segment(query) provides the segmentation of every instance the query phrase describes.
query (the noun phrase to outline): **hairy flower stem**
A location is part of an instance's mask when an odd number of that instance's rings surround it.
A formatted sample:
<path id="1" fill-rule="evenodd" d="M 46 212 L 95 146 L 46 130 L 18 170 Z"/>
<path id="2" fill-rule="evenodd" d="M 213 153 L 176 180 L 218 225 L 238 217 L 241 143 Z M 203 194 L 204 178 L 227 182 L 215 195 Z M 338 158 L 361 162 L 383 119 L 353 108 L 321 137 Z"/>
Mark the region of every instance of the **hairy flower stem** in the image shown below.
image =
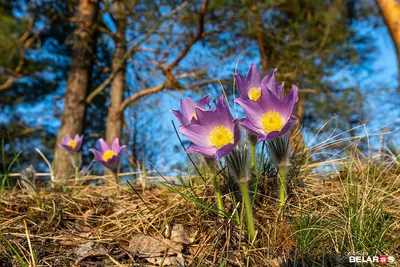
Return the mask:
<path id="1" fill-rule="evenodd" d="M 257 174 L 254 173 L 255 169 L 255 165 L 256 147 L 256 143 L 251 143 L 250 148 L 250 159 L 251 175 L 256 175 L 256 178 L 254 184 L 253 182 L 254 190 L 252 201 L 253 204 L 255 201 L 258 189 L 258 182 L 259 182 L 257 178 Z"/>
<path id="2" fill-rule="evenodd" d="M 253 206 L 255 202 L 257 200 L 258 192 L 258 187 L 260 183 L 261 175 L 261 169 L 263 162 L 263 157 L 265 145 L 265 141 L 263 141 L 261 152 L 259 159 L 259 163 L 257 172 L 255 175 L 255 180 L 254 191 L 252 201 Z M 255 150 L 254 152 L 254 158 L 255 156 Z"/>
<path id="3" fill-rule="evenodd" d="M 119 182 L 118 171 L 114 171 L 112 172 L 113 174 L 116 185 L 116 196 L 119 197 L 121 195 L 120 190 L 120 186 Z"/>
<path id="4" fill-rule="evenodd" d="M 217 206 L 221 216 L 222 216 L 223 212 L 223 205 L 222 198 L 219 186 L 216 175 L 215 168 L 211 163 L 209 166 L 210 167 L 213 184 L 215 192 L 215 194 L 217 198 Z"/>
<path id="5" fill-rule="evenodd" d="M 251 163 L 250 161 L 251 167 L 251 173 L 254 173 L 255 165 L 255 160 L 256 148 L 256 144 L 251 144 L 250 149 L 251 147 Z"/>
<path id="6" fill-rule="evenodd" d="M 252 207 L 249 194 L 248 185 L 247 181 L 240 182 L 242 192 L 243 202 L 244 202 L 246 215 L 248 231 L 251 244 L 252 243 L 255 241 L 255 231 L 253 218 Z"/>
<path id="7" fill-rule="evenodd" d="M 76 184 L 79 180 L 79 172 L 82 162 L 82 156 L 81 152 L 72 152 L 70 156 L 71 156 L 71 161 L 73 166 L 75 170 L 75 182 Z"/>
<path id="8" fill-rule="evenodd" d="M 281 165 L 279 168 L 279 196 L 280 202 L 279 207 L 279 211 L 282 211 L 283 208 L 285 203 L 286 197 L 286 187 L 285 189 L 286 183 L 286 170 L 287 166 L 285 165 Z"/>

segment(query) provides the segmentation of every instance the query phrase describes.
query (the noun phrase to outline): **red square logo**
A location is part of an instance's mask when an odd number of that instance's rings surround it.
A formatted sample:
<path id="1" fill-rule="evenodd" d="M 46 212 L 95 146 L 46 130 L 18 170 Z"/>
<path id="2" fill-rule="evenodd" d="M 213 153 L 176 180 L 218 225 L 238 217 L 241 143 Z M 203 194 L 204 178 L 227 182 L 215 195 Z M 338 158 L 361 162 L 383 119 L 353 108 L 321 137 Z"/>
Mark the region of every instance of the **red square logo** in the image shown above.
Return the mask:
<path id="1" fill-rule="evenodd" d="M 379 258 L 379 263 L 382 265 L 384 265 L 388 263 L 388 256 L 384 255 L 380 255 Z"/>

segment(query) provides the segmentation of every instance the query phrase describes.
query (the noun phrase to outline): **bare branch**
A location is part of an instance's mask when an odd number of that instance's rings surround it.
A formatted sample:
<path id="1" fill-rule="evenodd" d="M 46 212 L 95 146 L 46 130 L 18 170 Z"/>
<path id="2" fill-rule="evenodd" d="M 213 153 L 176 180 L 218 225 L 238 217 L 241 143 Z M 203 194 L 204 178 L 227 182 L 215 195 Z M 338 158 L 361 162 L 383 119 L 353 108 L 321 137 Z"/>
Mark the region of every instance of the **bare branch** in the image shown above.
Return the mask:
<path id="1" fill-rule="evenodd" d="M 123 67 L 123 63 L 121 63 L 117 69 L 113 70 L 111 74 L 93 91 L 86 97 L 86 103 L 88 104 L 100 93 L 108 86 L 118 72 L 121 68 L 122 65 Z"/>
<path id="2" fill-rule="evenodd" d="M 187 55 L 193 45 L 201 39 L 204 31 L 205 17 L 207 10 L 208 0 L 204 0 L 200 11 L 199 24 L 197 33 L 194 38 L 190 40 L 175 60 L 165 67 L 159 66 L 163 73 L 166 77 L 166 80 L 161 84 L 157 86 L 150 88 L 142 90 L 133 95 L 127 99 L 121 104 L 120 111 L 121 115 L 128 106 L 136 101 L 140 98 L 147 95 L 162 91 L 165 88 L 172 88 L 180 90 L 188 88 L 179 84 L 178 80 L 176 78 L 172 73 L 171 70 L 178 65 L 181 60 Z"/>
<path id="3" fill-rule="evenodd" d="M 0 86 L 0 91 L 3 90 L 4 90 L 8 89 L 15 80 L 16 79 L 12 76 L 9 76 L 6 82 L 1 85 Z"/>
<path id="4" fill-rule="evenodd" d="M 121 115 L 122 113 L 130 104 L 147 95 L 153 94 L 157 92 L 159 92 L 163 90 L 165 86 L 165 82 L 163 82 L 163 83 L 154 87 L 141 90 L 130 97 L 123 102 L 120 107 L 120 111 Z"/>
<path id="5" fill-rule="evenodd" d="M 10 133 L 10 137 L 14 138 L 17 137 L 21 137 L 43 129 L 41 123 L 33 127 L 31 127 L 26 124 L 22 122 L 16 122 L 14 126 L 19 128 L 19 131 L 12 132 Z M 9 138 L 8 133 L 2 133 L 4 134 L 0 134 L 0 138 Z"/>
<path id="6" fill-rule="evenodd" d="M 106 27 L 102 26 L 98 26 L 97 28 L 100 33 L 101 31 L 101 33 L 109 35 L 112 39 L 115 39 L 116 37 L 114 33 Z"/>
<path id="7" fill-rule="evenodd" d="M 188 43 L 175 60 L 168 65 L 165 69 L 169 71 L 179 64 L 179 63 L 187 54 L 190 50 L 193 45 L 200 40 L 204 32 L 205 16 L 207 11 L 208 1 L 209 0 L 204 0 L 200 11 L 199 24 L 198 30 L 196 36 Z"/>
<path id="8" fill-rule="evenodd" d="M 24 41 L 24 44 L 19 55 L 19 59 L 18 64 L 15 68 L 14 70 L 10 70 L 8 71 L 12 74 L 7 78 L 6 82 L 1 85 L 0 86 L 0 91 L 3 90 L 9 89 L 12 84 L 19 78 L 23 76 L 21 72 L 23 68 L 25 61 L 25 50 L 29 48 L 35 40 L 39 39 L 40 36 L 43 31 L 50 25 L 55 21 L 56 17 L 55 15 L 50 21 L 50 22 L 37 31 L 33 36 L 29 37 L 30 34 L 33 27 L 34 20 L 35 19 L 31 18 L 27 29 L 19 39 L 20 41 Z"/>
<path id="9" fill-rule="evenodd" d="M 128 49 L 124 55 L 124 61 L 121 62 L 112 72 L 108 78 L 103 81 L 101 85 L 100 85 L 89 94 L 86 99 L 86 103 L 88 103 L 92 102 L 94 98 L 104 90 L 110 83 L 114 77 L 116 73 L 118 73 L 124 65 L 126 60 L 132 56 L 136 51 L 140 51 L 144 49 L 145 48 L 140 48 L 139 46 L 149 38 L 153 34 L 158 30 L 162 23 L 163 23 L 169 18 L 180 11 L 181 10 L 186 6 L 188 2 L 186 1 L 182 3 L 182 4 L 162 18 L 153 28 L 149 30 L 145 36 L 139 41 L 133 45 L 132 46 L 132 47 Z"/>

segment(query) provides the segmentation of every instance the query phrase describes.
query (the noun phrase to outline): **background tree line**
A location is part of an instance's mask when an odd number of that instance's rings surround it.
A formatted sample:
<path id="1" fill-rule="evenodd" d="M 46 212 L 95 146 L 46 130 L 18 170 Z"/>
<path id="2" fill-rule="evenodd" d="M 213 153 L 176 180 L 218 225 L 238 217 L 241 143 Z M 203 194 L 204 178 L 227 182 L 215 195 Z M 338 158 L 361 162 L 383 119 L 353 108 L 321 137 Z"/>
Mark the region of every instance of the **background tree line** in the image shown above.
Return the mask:
<path id="1" fill-rule="evenodd" d="M 334 115 L 339 117 L 336 123 L 325 128 L 328 133 L 333 127 L 345 132 L 370 117 L 365 94 L 358 85 L 348 81 L 348 76 L 375 75 L 369 66 L 380 57 L 374 39 L 374 30 L 386 23 L 399 55 L 399 29 L 394 26 L 399 19 L 399 5 L 396 1 L 314 0 L 277 0 L 255 1 L 206 0 L 200 1 L 71 0 L 65 1 L 35 0 L 0 0 L 0 140 L 3 140 L 4 164 L 9 164 L 16 152 L 22 150 L 21 162 L 40 166 L 41 158 L 33 152 L 33 147 L 40 147 L 55 163 L 55 172 L 58 179 L 63 180 L 73 173 L 67 153 L 56 146 L 63 135 L 85 134 L 85 147 L 95 146 L 96 138 L 103 137 L 109 142 L 117 137 L 128 146 L 128 161 L 123 164 L 135 167 L 144 159 L 156 161 L 168 154 L 174 154 L 174 147 L 167 142 L 173 134 L 170 124 L 165 122 L 165 115 L 159 110 L 176 108 L 177 98 L 186 93 L 219 92 L 222 84 L 227 93 L 232 93 L 232 73 L 236 67 L 244 74 L 250 62 L 255 62 L 265 74 L 274 67 L 279 67 L 278 79 L 285 81 L 287 88 L 294 82 L 301 89 L 296 114 L 304 127 L 303 134 L 316 132 L 323 123 Z M 387 99 L 399 98 L 388 90 Z M 92 157 L 85 152 L 84 162 L 88 163 Z M 348 135 L 358 134 L 349 130 Z"/>

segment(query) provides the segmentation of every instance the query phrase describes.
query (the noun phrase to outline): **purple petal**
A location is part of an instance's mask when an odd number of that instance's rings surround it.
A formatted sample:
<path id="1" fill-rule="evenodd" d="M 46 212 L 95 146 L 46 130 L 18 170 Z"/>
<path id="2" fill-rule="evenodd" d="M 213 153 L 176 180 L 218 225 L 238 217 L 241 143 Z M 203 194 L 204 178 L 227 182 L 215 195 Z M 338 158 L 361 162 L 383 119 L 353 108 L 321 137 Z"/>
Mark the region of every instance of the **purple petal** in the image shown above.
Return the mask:
<path id="1" fill-rule="evenodd" d="M 179 131 L 195 144 L 195 146 L 191 146 L 189 153 L 191 151 L 200 153 L 206 156 L 214 156 L 217 149 L 213 147 L 209 140 L 209 134 L 211 130 L 217 126 L 224 126 L 228 130 L 233 131 L 235 135 L 238 130 L 237 123 L 233 118 L 231 113 L 224 100 L 223 96 L 220 96 L 218 99 L 215 110 L 204 110 L 198 107 L 195 108 L 198 120 L 192 120 L 190 124 L 179 127 Z M 235 141 L 239 142 L 238 141 L 240 137 L 240 132 L 235 137 Z"/>
<path id="2" fill-rule="evenodd" d="M 298 119 L 296 117 L 292 116 L 291 115 L 288 121 L 284 127 L 282 129 L 280 135 L 283 135 L 284 134 L 292 128 L 298 121 Z"/>
<path id="3" fill-rule="evenodd" d="M 262 134 L 263 135 L 259 135 L 257 140 L 259 141 L 257 142 L 261 142 L 266 140 L 266 136 Z"/>
<path id="4" fill-rule="evenodd" d="M 261 83 L 267 87 L 270 90 L 274 91 L 275 89 L 275 75 L 278 70 L 279 69 L 275 68 L 270 72 L 262 79 Z"/>
<path id="5" fill-rule="evenodd" d="M 108 168 L 110 168 L 110 167 L 109 163 L 103 160 L 103 154 L 102 152 L 95 149 L 90 149 L 88 150 L 92 152 L 92 154 L 93 152 L 95 156 L 94 160 L 99 163 Z"/>
<path id="6" fill-rule="evenodd" d="M 208 131 L 210 131 L 218 122 L 216 114 L 216 112 L 211 110 L 204 110 L 197 108 L 196 109 L 196 115 L 198 119 L 196 123 L 193 121 L 192 125 L 196 125 L 195 124 L 203 126 Z"/>
<path id="7" fill-rule="evenodd" d="M 94 154 L 96 162 L 97 161 L 102 161 L 102 159 L 103 153 L 93 148 L 88 150 L 90 151 Z"/>
<path id="8" fill-rule="evenodd" d="M 284 129 L 283 127 L 281 131 L 274 131 L 269 133 L 265 135 L 265 139 L 267 140 L 271 140 L 276 138 L 281 135 L 282 135 L 282 130 Z"/>
<path id="9" fill-rule="evenodd" d="M 261 129 L 253 125 L 248 119 L 244 118 L 239 121 L 239 124 L 246 128 L 248 130 L 252 132 L 257 135 L 263 135 L 264 133 L 265 132 Z"/>
<path id="10" fill-rule="evenodd" d="M 192 98 L 188 97 L 189 98 L 182 99 L 181 102 L 181 108 L 183 115 L 186 119 L 186 120 L 191 121 L 194 113 L 195 115 L 195 110 L 196 104 L 193 100 Z"/>
<path id="11" fill-rule="evenodd" d="M 245 82 L 244 87 L 247 87 L 247 91 L 251 88 L 256 87 L 256 88 L 260 87 L 261 81 L 261 77 L 259 72 L 255 64 L 253 63 L 252 63 L 248 72 L 246 78 Z"/>
<path id="12" fill-rule="evenodd" d="M 191 145 L 186 151 L 188 153 L 199 153 L 206 157 L 211 157 L 211 158 L 215 156 L 217 149 L 213 147 L 204 147 Z"/>
<path id="13" fill-rule="evenodd" d="M 205 147 L 210 147 L 211 145 L 208 139 L 209 137 L 209 132 L 210 130 L 206 127 L 202 125 L 196 124 L 190 124 L 188 125 L 179 127 L 179 132 L 180 132 L 184 135 L 191 141 L 197 145 Z"/>
<path id="14" fill-rule="evenodd" d="M 115 138 L 112 144 L 112 151 L 114 151 L 114 152 L 118 158 L 120 154 L 123 149 L 127 147 L 125 145 L 121 146 L 119 144 L 119 139 L 117 138 Z"/>
<path id="15" fill-rule="evenodd" d="M 108 145 L 104 139 L 100 138 L 99 141 L 100 147 L 100 151 L 103 153 L 108 150 L 111 150 L 110 146 Z"/>
<path id="16" fill-rule="evenodd" d="M 235 98 L 234 102 L 240 105 L 243 110 L 245 111 L 247 117 L 251 123 L 255 126 L 260 128 L 261 126 L 261 116 L 266 112 L 263 108 L 258 102 L 247 99 Z"/>
<path id="17" fill-rule="evenodd" d="M 218 125 L 221 125 L 226 127 L 227 129 L 232 130 L 233 130 L 234 126 L 234 121 L 233 116 L 230 110 L 226 104 L 224 97 L 222 95 L 219 97 L 219 101 L 216 105 L 215 113 L 216 112 L 215 116 L 217 116 Z"/>
<path id="18" fill-rule="evenodd" d="M 298 87 L 296 85 L 292 85 L 292 91 L 283 98 L 282 102 L 286 105 L 287 105 L 292 111 L 294 106 L 298 101 Z"/>
<path id="19" fill-rule="evenodd" d="M 241 135 L 238 120 L 235 120 L 234 122 L 235 124 L 234 129 L 233 133 L 234 131 L 234 146 L 235 146 L 239 143 Z"/>
<path id="20" fill-rule="evenodd" d="M 59 147 L 64 149 L 68 151 L 69 152 L 73 151 L 73 150 L 70 146 L 62 144 L 58 144 Z"/>
<path id="21" fill-rule="evenodd" d="M 112 168 L 112 166 L 116 164 L 118 162 L 119 158 L 120 157 L 116 155 L 114 156 L 113 156 L 109 159 L 108 159 L 106 163 L 107 167 Z"/>
<path id="22" fill-rule="evenodd" d="M 288 108 L 288 106 L 283 103 L 279 98 L 277 98 L 273 92 L 269 90 L 264 90 L 262 96 L 261 94 L 261 99 L 260 103 L 264 112 L 271 111 L 275 111 L 279 113 L 282 117 L 284 120 L 288 119 L 292 112 L 292 109 Z"/>
<path id="23" fill-rule="evenodd" d="M 236 146 L 233 144 L 228 144 L 224 146 L 216 151 L 215 155 L 215 159 L 218 160 L 229 154 L 234 148 Z"/>
<path id="24" fill-rule="evenodd" d="M 209 132 L 216 126 L 224 126 L 229 130 L 233 131 L 234 126 L 233 117 L 228 107 L 227 107 L 223 96 L 220 96 L 218 101 L 216 105 L 216 109 L 213 111 L 208 111 L 196 108 L 196 113 L 198 120 L 197 124 L 204 126 Z"/>
<path id="25" fill-rule="evenodd" d="M 295 116 L 290 116 L 289 120 L 287 121 L 290 123 L 297 123 L 298 122 L 298 118 L 294 117 Z"/>
<path id="26" fill-rule="evenodd" d="M 83 141 L 83 135 L 79 137 L 78 135 L 78 139 L 73 139 L 77 141 L 76 148 L 75 146 L 75 151 L 79 151 L 81 149 Z"/>
<path id="27" fill-rule="evenodd" d="M 176 116 L 175 117 L 179 120 L 182 125 L 186 125 L 190 123 L 184 116 L 180 110 L 171 110 L 172 114 Z"/>
<path id="28" fill-rule="evenodd" d="M 239 93 L 239 95 L 243 98 L 248 98 L 248 90 L 245 90 L 249 88 L 244 88 L 243 84 L 244 80 L 244 79 L 240 74 L 236 73 L 233 74 L 236 81 L 237 86 Z"/>
<path id="29" fill-rule="evenodd" d="M 115 138 L 112 143 L 111 148 L 113 152 L 114 150 L 115 154 L 118 150 L 120 146 L 119 143 L 119 138 Z"/>
<path id="30" fill-rule="evenodd" d="M 62 137 L 61 141 L 63 144 L 67 144 L 71 141 L 73 140 L 68 136 L 63 136 L 65 137 Z"/>
<path id="31" fill-rule="evenodd" d="M 126 148 L 126 145 L 122 145 L 124 146 L 120 146 L 116 152 L 115 150 L 116 155 L 119 157 L 122 150 Z"/>
<path id="32" fill-rule="evenodd" d="M 210 95 L 208 94 L 202 98 L 198 101 L 198 105 L 197 106 L 201 108 L 205 108 L 205 105 L 209 105 L 210 99 Z"/>
<path id="33" fill-rule="evenodd" d="M 276 96 L 280 99 L 281 99 L 283 91 L 284 82 L 280 82 L 282 83 L 275 83 L 274 92 Z"/>

